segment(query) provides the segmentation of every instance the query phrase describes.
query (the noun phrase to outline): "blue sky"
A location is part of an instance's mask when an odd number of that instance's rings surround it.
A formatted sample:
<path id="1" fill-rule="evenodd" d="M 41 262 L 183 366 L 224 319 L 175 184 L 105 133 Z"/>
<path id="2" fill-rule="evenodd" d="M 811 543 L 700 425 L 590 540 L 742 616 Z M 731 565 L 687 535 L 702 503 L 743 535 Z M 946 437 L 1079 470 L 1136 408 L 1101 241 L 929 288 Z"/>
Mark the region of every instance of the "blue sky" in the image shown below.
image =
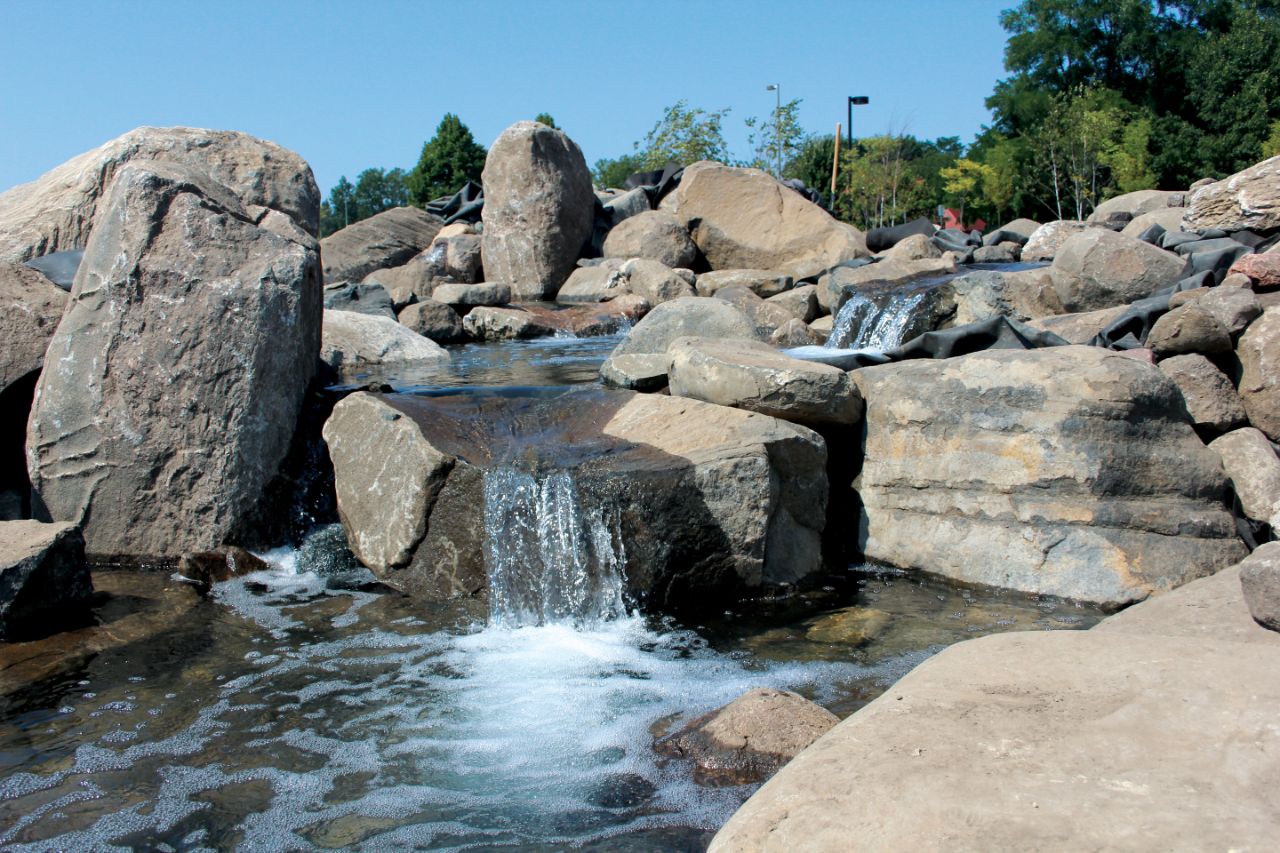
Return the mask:
<path id="1" fill-rule="evenodd" d="M 486 146 L 509 124 L 545 111 L 582 147 L 588 162 L 629 152 L 671 104 L 682 98 L 705 109 L 731 108 L 725 134 L 735 157 L 747 155 L 745 117 L 767 115 L 776 97 L 764 86 L 780 82 L 783 99 L 802 98 L 801 121 L 810 132 L 831 132 L 844 117 L 845 95 L 869 95 L 871 105 L 855 108 L 854 135 L 903 130 L 925 138 L 955 134 L 968 143 L 990 117 L 982 103 L 1003 71 L 999 12 L 1016 1 L 787 3 L 775 2 L 547 2 L 503 0 L 456 0 L 452 2 L 249 2 L 0 0 L 0 190 L 34 178 L 72 156 L 139 125 L 187 125 L 247 131 L 296 150 L 310 162 L 325 194 L 343 173 L 352 178 L 366 166 L 410 167 L 445 112 L 456 112 Z"/>

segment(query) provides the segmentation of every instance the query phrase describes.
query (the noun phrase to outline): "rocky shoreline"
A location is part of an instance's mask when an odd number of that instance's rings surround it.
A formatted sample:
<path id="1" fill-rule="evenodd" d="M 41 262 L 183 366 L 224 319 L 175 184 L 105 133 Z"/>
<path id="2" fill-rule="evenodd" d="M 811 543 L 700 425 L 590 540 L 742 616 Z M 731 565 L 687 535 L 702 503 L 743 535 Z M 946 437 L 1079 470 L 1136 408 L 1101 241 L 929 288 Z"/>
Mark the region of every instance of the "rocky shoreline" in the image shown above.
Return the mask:
<path id="1" fill-rule="evenodd" d="M 1141 191 L 1107 201 L 1085 222 L 1011 222 L 985 236 L 915 223 L 863 234 L 763 172 L 701 161 L 659 186 L 595 189 L 578 145 L 546 124 L 517 122 L 489 150 L 482 208 L 452 223 L 418 208 L 395 208 L 318 240 L 319 190 L 301 157 L 243 133 L 142 127 L 0 196 L 0 299 L 7 344 L 1 358 L 0 637 L 16 641 L 75 627 L 92 597 L 91 563 L 202 567 L 204 586 L 250 567 L 242 549 L 282 544 L 281 521 L 302 488 L 325 491 L 353 556 L 383 584 L 424 607 L 462 597 L 486 601 L 516 623 L 607 619 L 634 606 L 656 615 L 721 611 L 753 596 L 803 593 L 852 560 L 869 560 L 964 583 L 1070 599 L 1121 612 L 1090 632 L 1009 635 L 958 644 L 840 725 L 781 693 L 747 697 L 657 742 L 666 754 L 698 759 L 705 778 L 762 779 L 799 752 L 718 835 L 712 850 L 844 848 L 852 836 L 880 849 L 1116 845 L 1121 849 L 1261 845 L 1275 833 L 1276 743 L 1267 725 L 1280 601 L 1272 529 L 1280 512 L 1280 376 L 1274 358 L 1280 313 L 1280 157 L 1179 192 Z M 595 388 L 424 396 L 394 393 L 398 375 L 448 362 L 454 343 L 623 333 Z M 342 399 L 309 425 L 309 399 L 335 385 Z M 504 561 L 491 548 L 504 536 L 532 560 Z M 573 596 L 556 586 L 561 563 L 580 572 Z M 748 756 L 748 742 L 781 744 Z"/>

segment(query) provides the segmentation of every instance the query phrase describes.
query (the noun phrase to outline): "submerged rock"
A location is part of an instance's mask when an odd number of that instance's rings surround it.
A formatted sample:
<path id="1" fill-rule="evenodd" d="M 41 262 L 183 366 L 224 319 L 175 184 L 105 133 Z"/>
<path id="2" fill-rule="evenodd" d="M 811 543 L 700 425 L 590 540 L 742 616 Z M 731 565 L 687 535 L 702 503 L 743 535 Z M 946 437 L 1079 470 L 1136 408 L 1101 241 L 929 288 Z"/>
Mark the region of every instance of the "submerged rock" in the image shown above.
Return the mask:
<path id="1" fill-rule="evenodd" d="M 763 781 L 837 724 L 840 719 L 829 711 L 793 692 L 758 687 L 728 704 L 696 719 L 680 730 L 655 742 L 654 749 L 661 754 L 693 761 L 694 780 L 701 784 L 714 786 L 751 784 Z"/>
<path id="2" fill-rule="evenodd" d="M 987 351 L 945 360 L 921 360 L 861 369 L 852 374 L 866 402 L 865 460 L 855 486 L 863 504 L 859 541 L 867 558 L 921 569 L 963 581 L 1121 606 L 1218 570 L 1238 560 L 1245 553 L 1225 504 L 1226 482 L 1220 463 L 1195 435 L 1178 388 L 1159 369 L 1094 347 L 1056 347 L 1030 351 Z"/>
<path id="3" fill-rule="evenodd" d="M 188 551 L 211 549 L 247 532 L 266 488 L 286 456 L 319 349 L 321 304 L 317 243 L 288 218 L 275 212 L 258 219 L 200 173 L 150 162 L 122 167 L 104 197 L 65 313 L 46 356 L 58 366 L 41 373 L 28 431 L 28 462 L 37 501 L 53 520 L 80 523 L 90 555 L 175 558 Z"/>
<path id="4" fill-rule="evenodd" d="M 84 553 L 84 540 L 76 525 L 64 523 L 46 524 L 35 521 L 0 521 L 0 641 L 48 634 L 87 608 L 93 588 Z"/>
<path id="5" fill-rule="evenodd" d="M 605 558 L 622 561 L 627 589 L 634 598 L 658 610 L 698 609 L 745 590 L 798 583 L 818 570 L 827 499 L 825 444 L 814 432 L 771 418 L 686 399 L 584 389 L 560 394 L 525 397 L 454 396 L 433 398 L 355 394 L 339 403 L 323 430 L 334 464 L 339 510 L 354 553 L 385 583 L 427 600 L 477 594 L 492 584 L 485 565 L 497 558 L 491 549 L 518 545 L 520 537 L 572 518 L 575 532 L 565 533 L 575 554 L 589 554 L 593 572 Z M 486 515 L 519 490 L 538 490 L 553 475 L 567 492 L 564 518 L 519 517 L 486 532 Z"/>

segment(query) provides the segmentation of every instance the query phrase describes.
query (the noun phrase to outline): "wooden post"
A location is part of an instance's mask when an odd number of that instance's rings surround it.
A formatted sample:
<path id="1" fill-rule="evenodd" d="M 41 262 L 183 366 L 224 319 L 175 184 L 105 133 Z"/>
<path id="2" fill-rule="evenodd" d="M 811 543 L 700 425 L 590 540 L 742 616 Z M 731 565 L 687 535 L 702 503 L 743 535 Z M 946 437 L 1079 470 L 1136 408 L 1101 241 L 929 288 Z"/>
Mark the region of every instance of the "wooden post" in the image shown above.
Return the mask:
<path id="1" fill-rule="evenodd" d="M 836 127 L 834 151 L 831 184 L 832 205 L 834 209 L 836 196 L 838 164 L 840 150 L 841 128 L 841 124 L 837 123 Z"/>

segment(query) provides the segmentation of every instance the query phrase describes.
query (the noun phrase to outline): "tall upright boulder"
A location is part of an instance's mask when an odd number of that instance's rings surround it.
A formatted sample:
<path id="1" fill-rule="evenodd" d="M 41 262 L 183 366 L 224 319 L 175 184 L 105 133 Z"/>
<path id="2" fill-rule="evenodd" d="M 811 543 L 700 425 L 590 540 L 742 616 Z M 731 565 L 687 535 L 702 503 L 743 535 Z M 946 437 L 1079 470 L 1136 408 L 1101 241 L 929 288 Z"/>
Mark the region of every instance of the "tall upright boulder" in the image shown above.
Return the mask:
<path id="1" fill-rule="evenodd" d="M 735 168 L 705 161 L 686 169 L 680 186 L 677 217 L 688 230 L 712 269 L 754 269 L 775 270 L 800 278 L 814 275 L 840 262 L 868 256 L 865 237 L 859 230 L 830 216 L 826 211 L 759 169 Z"/>
<path id="2" fill-rule="evenodd" d="M 521 121 L 506 129 L 490 147 L 482 176 L 485 194 L 482 242 L 483 266 L 487 280 L 509 283 L 517 300 L 537 300 L 553 297 L 572 271 L 584 245 L 590 239 L 593 227 L 595 198 L 587 165 L 579 147 L 564 133 L 537 122 Z"/>
<path id="3" fill-rule="evenodd" d="M 321 301 L 318 243 L 283 213 L 255 214 L 200 170 L 152 162 L 123 165 L 101 199 L 65 315 L 50 345 L 29 421 L 27 455 L 36 504 L 50 520 L 80 523 L 90 555 L 164 558 L 218 546 L 243 534 L 286 453 L 319 350 Z"/>
<path id="4" fill-rule="evenodd" d="M 312 237 L 318 233 L 321 195 L 309 165 L 295 153 L 273 143 L 243 133 L 182 127 L 140 127 L 70 160 L 31 182 L 0 193 L 0 260 L 23 261 L 57 252 L 85 248 L 98 207 L 116 174 L 127 163 L 138 161 L 182 164 L 184 169 L 196 169 L 212 182 L 225 187 L 258 219 L 268 208 L 287 215 Z"/>

